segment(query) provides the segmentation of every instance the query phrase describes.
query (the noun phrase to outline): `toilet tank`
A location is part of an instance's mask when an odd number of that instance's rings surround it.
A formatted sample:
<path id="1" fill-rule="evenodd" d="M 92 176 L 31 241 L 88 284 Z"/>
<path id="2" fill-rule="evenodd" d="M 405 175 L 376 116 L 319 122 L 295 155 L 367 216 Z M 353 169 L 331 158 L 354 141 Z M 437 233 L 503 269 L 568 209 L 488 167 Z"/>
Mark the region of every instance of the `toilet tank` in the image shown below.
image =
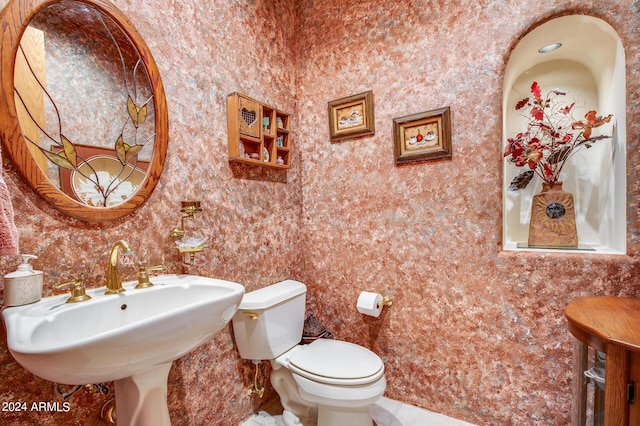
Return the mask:
<path id="1" fill-rule="evenodd" d="M 234 335 L 239 352 L 242 358 L 256 361 L 274 359 L 300 342 L 303 332 L 305 308 L 306 286 L 302 283 L 292 280 L 286 280 L 251 292 L 245 293 L 237 311 L 232 320 Z"/>

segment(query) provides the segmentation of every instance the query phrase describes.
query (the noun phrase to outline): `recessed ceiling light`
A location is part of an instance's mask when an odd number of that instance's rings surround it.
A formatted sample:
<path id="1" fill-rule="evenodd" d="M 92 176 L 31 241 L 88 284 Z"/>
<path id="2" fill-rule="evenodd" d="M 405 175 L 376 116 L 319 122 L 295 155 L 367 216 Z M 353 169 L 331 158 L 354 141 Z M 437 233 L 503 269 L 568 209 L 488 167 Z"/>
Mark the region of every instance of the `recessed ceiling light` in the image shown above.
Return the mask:
<path id="1" fill-rule="evenodd" d="M 563 45 L 560 43 L 554 43 L 550 44 L 540 48 L 538 51 L 540 53 L 546 53 L 551 52 L 561 47 Z"/>

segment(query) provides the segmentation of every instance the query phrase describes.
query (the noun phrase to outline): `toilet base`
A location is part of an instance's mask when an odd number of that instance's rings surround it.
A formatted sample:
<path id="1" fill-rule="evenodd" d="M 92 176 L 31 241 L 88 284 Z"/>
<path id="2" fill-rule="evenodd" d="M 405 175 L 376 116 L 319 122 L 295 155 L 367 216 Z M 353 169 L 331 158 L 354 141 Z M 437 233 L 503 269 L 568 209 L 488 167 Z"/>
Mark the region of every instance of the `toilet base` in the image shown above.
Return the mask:
<path id="1" fill-rule="evenodd" d="M 373 426 L 373 421 L 368 406 L 355 408 L 333 407 L 319 405 L 318 410 L 318 415 L 317 426 L 333 426 L 338 425 L 361 426 Z"/>
<path id="2" fill-rule="evenodd" d="M 318 414 L 317 409 L 317 405 L 304 401 L 300 394 L 297 386 L 289 370 L 275 363 L 271 363 L 274 369 L 272 370 L 270 380 L 274 388 L 279 395 L 281 404 L 284 408 L 283 419 L 285 426 L 311 426 L 315 425 Z"/>
<path id="3" fill-rule="evenodd" d="M 290 370 L 272 361 L 271 383 L 280 397 L 280 401 L 284 409 L 283 420 L 286 426 L 374 426 L 369 407 L 383 394 L 386 384 L 384 376 L 376 382 L 364 387 L 359 388 L 358 398 L 354 399 L 353 389 L 348 387 L 324 386 L 310 381 L 297 375 L 293 375 Z M 304 389 L 312 386 L 316 393 L 312 394 Z"/>

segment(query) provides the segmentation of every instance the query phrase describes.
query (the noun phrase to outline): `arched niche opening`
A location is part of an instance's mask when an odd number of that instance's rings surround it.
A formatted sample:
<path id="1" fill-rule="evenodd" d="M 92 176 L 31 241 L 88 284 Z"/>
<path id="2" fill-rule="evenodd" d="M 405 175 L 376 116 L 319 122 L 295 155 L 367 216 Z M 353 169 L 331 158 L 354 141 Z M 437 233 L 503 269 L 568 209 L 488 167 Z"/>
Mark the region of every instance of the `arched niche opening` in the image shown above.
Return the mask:
<path id="1" fill-rule="evenodd" d="M 560 176 L 565 190 L 574 194 L 579 247 L 575 251 L 622 254 L 626 252 L 626 93 L 624 49 L 616 31 L 607 23 L 600 19 L 584 15 L 571 15 L 553 19 L 538 26 L 525 35 L 513 50 L 506 66 L 503 87 L 503 149 L 508 138 L 526 129 L 527 118 L 513 108 L 519 100 L 529 96 L 532 82 L 536 81 L 543 89 L 543 94 L 557 88 L 567 91 L 566 100 L 575 103 L 574 115 L 581 120 L 588 109 L 595 109 L 601 115 L 613 114 L 612 124 L 593 131 L 612 137 L 596 142 L 591 148 L 578 151 L 566 164 Z M 512 179 L 525 170 L 503 160 L 503 249 L 508 250 L 530 250 L 527 246 L 532 197 L 541 191 L 542 180 L 537 176 L 521 191 L 508 191 Z M 539 48 L 560 42 L 560 48 L 546 53 L 540 53 Z"/>

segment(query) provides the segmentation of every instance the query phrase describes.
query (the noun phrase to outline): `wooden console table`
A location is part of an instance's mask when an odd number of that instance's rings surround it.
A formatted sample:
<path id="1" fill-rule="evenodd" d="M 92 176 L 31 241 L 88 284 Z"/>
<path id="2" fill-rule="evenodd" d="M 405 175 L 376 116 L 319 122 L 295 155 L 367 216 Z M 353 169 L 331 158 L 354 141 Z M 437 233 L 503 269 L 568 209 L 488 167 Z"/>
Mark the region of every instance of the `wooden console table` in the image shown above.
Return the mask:
<path id="1" fill-rule="evenodd" d="M 605 374 L 605 402 L 604 407 L 605 426 L 613 426 L 640 425 L 640 386 L 640 312 L 640 299 L 613 297 L 589 297 L 575 300 L 568 305 L 565 311 L 569 330 L 576 339 L 573 350 L 572 415 L 572 426 L 583 426 L 585 422 L 587 381 L 583 374 L 587 366 L 588 346 L 606 353 Z M 630 398 L 636 400 L 631 403 Z"/>

